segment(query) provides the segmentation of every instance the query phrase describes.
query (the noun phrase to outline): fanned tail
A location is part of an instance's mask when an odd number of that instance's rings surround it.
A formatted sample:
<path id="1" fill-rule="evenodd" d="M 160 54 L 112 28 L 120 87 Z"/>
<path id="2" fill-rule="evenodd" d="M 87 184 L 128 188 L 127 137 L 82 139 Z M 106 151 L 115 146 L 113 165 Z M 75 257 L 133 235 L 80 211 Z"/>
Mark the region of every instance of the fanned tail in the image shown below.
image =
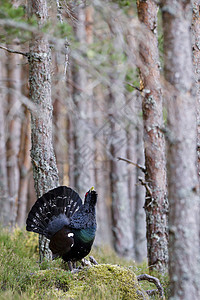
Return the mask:
<path id="1" fill-rule="evenodd" d="M 53 189 L 46 193 L 36 201 L 28 215 L 26 223 L 26 227 L 27 231 L 32 231 L 37 233 L 42 234 L 49 238 L 56 232 L 61 229 L 65 225 L 69 225 L 70 219 L 74 214 L 82 205 L 82 200 L 76 192 L 70 188 L 65 186 L 61 186 Z"/>

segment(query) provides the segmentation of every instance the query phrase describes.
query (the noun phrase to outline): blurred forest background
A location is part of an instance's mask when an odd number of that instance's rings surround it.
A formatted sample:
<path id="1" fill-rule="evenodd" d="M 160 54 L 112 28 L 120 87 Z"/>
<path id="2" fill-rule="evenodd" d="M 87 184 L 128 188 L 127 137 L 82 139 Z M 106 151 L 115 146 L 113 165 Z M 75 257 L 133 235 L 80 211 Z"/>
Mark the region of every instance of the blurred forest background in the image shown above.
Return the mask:
<path id="1" fill-rule="evenodd" d="M 187 272 L 192 264 L 197 269 L 199 252 L 199 186 L 197 172 L 199 165 L 197 158 L 199 143 L 199 101 L 199 50 L 200 22 L 198 1 L 178 1 L 161 0 L 159 10 L 156 1 L 66 1 L 39 1 L 43 10 L 34 14 L 34 1 L 0 0 L 0 70 L 0 189 L 1 221 L 7 225 L 24 227 L 28 211 L 41 193 L 58 185 L 57 178 L 48 185 L 47 183 L 56 173 L 53 163 L 55 154 L 59 177 L 59 184 L 73 187 L 83 199 L 85 194 L 93 185 L 98 194 L 97 215 L 98 232 L 95 241 L 97 246 L 107 245 L 114 248 L 119 255 L 141 262 L 148 256 L 149 266 L 154 265 L 161 271 L 165 272 L 168 267 L 168 240 L 171 257 L 171 274 L 184 274 L 180 260 L 187 262 Z M 51 64 L 49 73 L 43 74 L 44 70 L 39 67 L 40 62 L 46 59 L 50 62 L 49 53 L 40 58 L 39 53 L 43 46 L 42 38 L 49 42 L 47 49 L 51 49 Z M 35 147 L 36 143 L 42 149 L 45 138 L 51 149 L 52 166 L 46 162 L 49 154 L 44 152 L 42 165 L 36 158 L 40 151 Z M 51 142 L 51 133 L 48 129 L 48 123 L 41 126 L 40 109 L 42 119 L 53 112 L 52 149 Z M 44 78 L 51 83 L 51 101 L 46 103 L 43 82 Z M 43 169 L 43 188 L 39 189 L 35 174 Z M 34 90 L 36 68 L 41 84 Z M 33 56 L 33 47 L 38 43 L 38 57 Z M 38 138 L 34 131 L 36 124 L 39 135 L 43 134 L 44 139 Z M 196 286 L 192 279 L 186 286 Z M 187 261 L 187 254 L 194 259 Z M 191 27 L 194 32 L 191 40 Z M 168 171 L 168 185 L 167 180 L 166 164 Z M 193 3 L 193 19 L 191 18 Z M 175 287 L 177 280 L 173 278 Z M 48 5 L 48 19 L 46 14 Z"/>
<path id="2" fill-rule="evenodd" d="M 52 19 L 44 30 L 59 40 L 63 37 L 67 37 L 67 42 L 71 45 L 65 50 L 69 60 L 66 62 L 62 45 L 57 44 L 56 49 L 52 45 L 52 65 L 51 69 L 52 81 L 53 127 L 53 142 L 59 174 L 59 183 L 74 188 L 83 199 L 87 190 L 93 185 L 97 191 L 99 196 L 97 212 L 98 224 L 98 231 L 96 239 L 96 244 L 114 245 L 115 223 L 115 218 L 114 214 L 116 202 L 120 200 L 124 221 L 128 224 L 123 230 L 128 237 L 127 244 L 118 249 L 121 254 L 127 255 L 141 261 L 146 257 L 144 198 L 145 194 L 144 189 L 139 183 L 138 178 L 141 174 L 139 168 L 122 161 L 118 161 L 118 157 L 127 158 L 136 163 L 144 164 L 142 125 L 141 96 L 139 92 L 129 86 L 126 82 L 134 84 L 139 88 L 138 70 L 134 62 L 132 50 L 128 45 L 128 37 L 131 33 L 130 21 L 137 13 L 135 4 L 123 9 L 116 4 L 94 2 L 93 6 L 74 1 L 63 2 L 62 13 L 64 23 L 59 23 L 57 17 L 57 10 L 55 1 L 50 1 L 49 13 Z M 19 54 L 7 53 L 1 49 L 1 104 L 3 108 L 1 112 L 1 129 L 3 134 L 1 148 L 1 161 L 4 166 L 4 171 L 1 175 L 8 193 L 6 200 L 9 204 L 8 215 L 6 219 L 7 224 L 24 226 L 27 214 L 36 199 L 33 178 L 30 154 L 31 145 L 30 120 L 30 110 L 33 106 L 29 99 L 29 80 L 27 58 Z M 13 29 L 8 30 L 7 37 L 2 31 L 2 39 L 5 39 L 7 47 L 28 53 L 29 32 L 25 34 L 21 30 Z M 23 5 L 13 10 L 8 2 L 2 14 L 13 17 L 15 21 L 25 18 L 25 11 Z M 15 1 L 18 6 L 21 1 Z"/>

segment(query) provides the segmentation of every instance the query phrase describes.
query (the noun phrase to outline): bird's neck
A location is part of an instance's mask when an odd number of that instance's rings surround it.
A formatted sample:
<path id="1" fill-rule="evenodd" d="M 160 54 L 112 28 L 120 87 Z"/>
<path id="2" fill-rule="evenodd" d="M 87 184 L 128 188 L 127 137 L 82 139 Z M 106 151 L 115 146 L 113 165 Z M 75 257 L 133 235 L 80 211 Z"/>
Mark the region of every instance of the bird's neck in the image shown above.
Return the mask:
<path id="1" fill-rule="evenodd" d="M 95 207 L 93 206 L 83 206 L 72 218 L 70 222 L 70 227 L 77 229 L 84 229 L 92 227 L 95 227 L 96 229 L 96 218 Z"/>
<path id="2" fill-rule="evenodd" d="M 94 227 L 89 227 L 91 228 L 82 229 L 77 231 L 76 235 L 85 243 L 87 243 L 93 241 L 93 240 L 95 237 L 96 228 Z"/>

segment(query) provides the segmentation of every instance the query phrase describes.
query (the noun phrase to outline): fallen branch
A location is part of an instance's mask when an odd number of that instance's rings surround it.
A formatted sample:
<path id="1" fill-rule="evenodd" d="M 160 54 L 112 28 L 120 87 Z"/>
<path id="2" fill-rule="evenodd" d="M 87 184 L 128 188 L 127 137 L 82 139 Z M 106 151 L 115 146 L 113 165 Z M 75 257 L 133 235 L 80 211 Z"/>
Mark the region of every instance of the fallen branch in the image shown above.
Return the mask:
<path id="1" fill-rule="evenodd" d="M 119 160 L 121 160 L 133 165 L 137 167 L 143 172 L 145 173 L 146 172 L 146 168 L 138 164 L 131 161 L 131 160 L 119 157 L 116 158 Z"/>
<path id="2" fill-rule="evenodd" d="M 158 278 L 152 276 L 147 274 L 140 274 L 142 275 L 138 275 L 137 278 L 138 281 L 146 280 L 155 284 L 157 288 L 157 290 L 151 290 L 145 291 L 150 295 L 155 294 L 157 292 L 159 293 L 161 298 L 164 300 L 165 300 L 164 290 Z"/>

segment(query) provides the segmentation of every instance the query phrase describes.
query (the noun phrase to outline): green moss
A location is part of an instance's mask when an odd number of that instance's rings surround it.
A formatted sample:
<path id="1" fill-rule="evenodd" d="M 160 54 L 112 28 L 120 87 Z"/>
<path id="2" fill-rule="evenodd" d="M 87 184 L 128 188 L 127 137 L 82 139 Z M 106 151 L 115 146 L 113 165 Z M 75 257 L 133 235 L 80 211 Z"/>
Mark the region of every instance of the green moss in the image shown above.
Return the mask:
<path id="1" fill-rule="evenodd" d="M 42 296 L 53 295 L 57 297 L 69 297 L 69 299 L 87 299 L 95 296 L 95 299 L 139 299 L 149 299 L 138 283 L 136 276 L 131 270 L 120 266 L 108 264 L 102 264 L 89 268 L 85 268 L 78 273 L 73 275 L 69 272 L 59 269 L 41 270 L 29 275 L 24 276 L 21 286 L 22 291 L 30 291 L 30 286 L 34 287 L 34 292 L 38 297 Z"/>
<path id="2" fill-rule="evenodd" d="M 90 299 L 101 300 L 110 299 L 114 300 L 123 299 L 149 299 L 143 290 L 150 289 L 155 289 L 155 286 L 146 281 L 138 283 L 136 279 L 136 274 L 148 273 L 147 263 L 137 266 L 133 260 L 128 260 L 118 257 L 114 251 L 107 247 L 99 248 L 94 247 L 91 253 L 100 264 L 90 268 L 85 268 L 78 273 L 74 274 L 65 270 L 66 264 L 63 263 L 62 259 L 58 259 L 54 261 L 45 261 L 41 264 L 38 264 L 39 259 L 38 250 L 38 235 L 26 232 L 17 228 L 11 232 L 1 228 L 0 233 L 0 299 L 44 299 L 63 299 L 86 300 Z M 166 292 L 167 292 L 168 277 L 161 280 Z"/>
<path id="3" fill-rule="evenodd" d="M 91 268 L 80 271 L 76 276 L 76 281 L 74 281 L 69 290 L 69 296 L 78 296 L 78 300 L 83 298 L 80 298 L 80 291 L 82 297 L 94 294 L 94 290 L 98 291 L 99 296 L 109 296 L 109 292 L 112 296 L 116 295 L 116 299 L 149 299 L 145 292 L 142 290 L 137 281 L 136 275 L 129 269 L 120 266 L 108 264 L 101 264 Z M 77 291 L 77 284 L 73 285 L 77 281 L 79 287 Z"/>
<path id="4" fill-rule="evenodd" d="M 40 270 L 34 273 L 27 275 L 23 278 L 23 283 L 21 286 L 23 290 L 25 290 L 27 285 L 34 285 L 36 289 L 40 290 L 46 288 L 44 289 L 52 288 L 52 287 L 56 289 L 61 290 L 65 292 L 69 290 L 69 283 L 73 278 L 71 273 L 60 269 L 50 269 L 48 270 Z"/>

